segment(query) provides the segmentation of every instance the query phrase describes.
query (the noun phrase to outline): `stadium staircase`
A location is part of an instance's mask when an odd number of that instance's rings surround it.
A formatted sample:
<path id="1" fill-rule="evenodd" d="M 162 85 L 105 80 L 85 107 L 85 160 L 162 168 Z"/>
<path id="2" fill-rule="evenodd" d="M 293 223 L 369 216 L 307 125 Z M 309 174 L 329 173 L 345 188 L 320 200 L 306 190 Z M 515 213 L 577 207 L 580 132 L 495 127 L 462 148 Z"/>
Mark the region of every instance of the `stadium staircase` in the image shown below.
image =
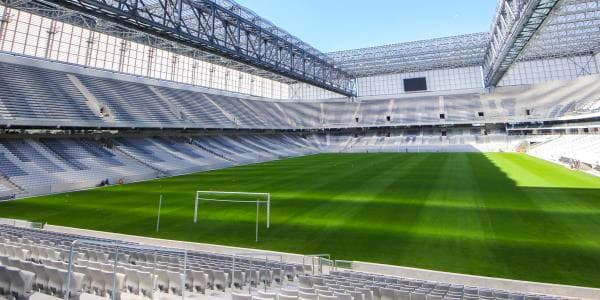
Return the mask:
<path id="1" fill-rule="evenodd" d="M 77 77 L 71 74 L 66 74 L 67 77 L 85 98 L 86 100 L 86 104 L 90 109 L 92 111 L 98 116 L 102 118 L 106 118 L 109 121 L 114 122 L 114 117 L 112 117 L 112 114 L 107 106 L 99 101 L 81 82 Z"/>
<path id="2" fill-rule="evenodd" d="M 33 149 L 42 155 L 44 155 L 45 153 L 47 159 L 56 165 L 61 169 L 64 170 L 69 170 L 70 168 L 69 162 L 68 162 L 64 160 L 60 157 L 51 149 L 48 146 L 41 142 L 33 142 L 30 140 L 25 142 L 32 147 L 31 148 Z"/>
<path id="3" fill-rule="evenodd" d="M 354 140 L 352 137 L 349 137 L 345 143 L 344 141 L 344 143 L 341 147 L 340 151 L 344 152 L 348 150 L 351 147 L 352 143 Z"/>
<path id="4" fill-rule="evenodd" d="M 0 185 L 3 185 L 12 188 L 15 192 L 15 196 L 22 196 L 27 194 L 27 191 L 19 185 L 12 181 L 9 177 L 2 173 L 0 173 Z"/>
<path id="5" fill-rule="evenodd" d="M 285 121 L 285 123 L 292 127 L 294 127 L 295 126 L 291 119 L 284 109 L 278 104 L 280 103 L 274 102 L 274 104 L 278 111 L 282 114 L 283 118 Z"/>
<path id="6" fill-rule="evenodd" d="M 149 86 L 148 87 L 157 97 L 161 99 L 170 111 L 180 119 L 180 120 L 185 121 L 185 115 L 182 110 L 175 106 L 169 98 L 164 96 L 157 87 Z"/>
<path id="7" fill-rule="evenodd" d="M 218 153 L 206 147 L 196 140 L 192 139 L 192 144 L 199 147 L 201 149 L 213 155 L 223 159 L 234 164 L 238 164 L 236 163 L 238 162 L 220 153 Z"/>
<path id="8" fill-rule="evenodd" d="M 169 176 L 169 172 L 168 172 L 153 165 L 137 157 L 121 147 L 117 144 L 113 147 L 114 150 L 119 152 L 126 156 L 127 157 L 153 170 L 157 172 L 157 177 L 165 177 Z"/>
<path id="9" fill-rule="evenodd" d="M 539 140 L 535 140 L 529 141 L 527 148 L 527 152 L 531 151 L 535 149 L 543 146 L 556 140 L 560 138 L 562 136 L 554 136 L 550 137 L 546 137 L 543 139 Z"/>
<path id="10" fill-rule="evenodd" d="M 208 95 L 204 94 L 202 94 L 202 96 L 217 108 L 227 119 L 237 126 L 238 125 L 238 121 L 236 119 L 231 113 L 226 110 Z"/>

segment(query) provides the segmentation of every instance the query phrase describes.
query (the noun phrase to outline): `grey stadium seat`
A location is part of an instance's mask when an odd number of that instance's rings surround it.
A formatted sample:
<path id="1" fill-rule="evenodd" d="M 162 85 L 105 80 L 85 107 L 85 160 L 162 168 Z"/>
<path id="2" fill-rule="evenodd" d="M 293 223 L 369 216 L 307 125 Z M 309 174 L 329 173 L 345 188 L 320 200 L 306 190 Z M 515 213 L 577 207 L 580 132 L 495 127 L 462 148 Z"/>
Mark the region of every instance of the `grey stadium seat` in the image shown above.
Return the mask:
<path id="1" fill-rule="evenodd" d="M 265 299 L 268 299 L 277 300 L 277 294 L 273 293 L 269 293 L 261 291 L 258 291 L 257 293 L 258 297 Z"/>
<path id="2" fill-rule="evenodd" d="M 296 300 L 299 298 L 296 296 L 292 296 L 283 294 L 279 294 L 278 296 L 278 300 Z"/>
<path id="3" fill-rule="evenodd" d="M 316 293 L 307 293 L 300 291 L 298 292 L 298 296 L 300 299 L 311 300 L 318 300 L 317 295 Z"/>
<path id="4" fill-rule="evenodd" d="M 285 288 L 281 288 L 280 291 L 280 295 L 284 295 L 296 297 L 298 296 L 298 290 L 294 290 Z"/>
<path id="5" fill-rule="evenodd" d="M 233 292 L 232 295 L 232 300 L 252 300 L 252 296 L 247 294 L 240 294 Z"/>
<path id="6" fill-rule="evenodd" d="M 335 292 L 334 294 L 337 298 L 339 300 L 352 300 L 352 295 L 351 295 L 347 293 L 341 293 Z"/>
<path id="7" fill-rule="evenodd" d="M 319 294 L 318 296 L 318 300 L 337 300 L 339 299 L 335 296 L 331 295 L 325 295 Z"/>

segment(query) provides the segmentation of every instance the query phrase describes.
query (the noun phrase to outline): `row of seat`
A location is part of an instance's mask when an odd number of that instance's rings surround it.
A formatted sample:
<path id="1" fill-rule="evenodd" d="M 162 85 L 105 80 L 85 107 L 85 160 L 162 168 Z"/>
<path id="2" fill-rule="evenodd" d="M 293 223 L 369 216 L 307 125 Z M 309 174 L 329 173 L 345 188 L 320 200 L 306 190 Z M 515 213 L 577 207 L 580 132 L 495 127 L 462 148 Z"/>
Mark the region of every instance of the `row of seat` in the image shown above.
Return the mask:
<path id="1" fill-rule="evenodd" d="M 241 289 L 248 285 L 257 287 L 261 284 L 267 287 L 273 282 L 282 282 L 284 276 L 291 276 L 292 281 L 296 270 L 302 269 L 297 265 L 290 265 L 277 262 L 259 262 L 248 259 L 238 259 L 236 263 L 236 272 L 232 273 L 231 257 L 202 253 L 188 254 L 187 267 L 184 272 L 182 257 L 163 251 L 152 253 L 142 253 L 137 249 L 128 250 L 125 244 L 116 257 L 113 249 L 110 245 L 103 245 L 82 245 L 75 247 L 72 267 L 72 295 L 87 294 L 105 297 L 111 294 L 115 282 L 118 294 L 124 293 L 149 298 L 157 292 L 167 295 L 182 295 L 184 290 L 193 293 L 204 293 L 209 289 L 223 292 L 231 288 Z M 36 275 L 34 281 L 34 290 L 55 296 L 64 296 L 69 257 L 67 249 L 69 244 L 67 239 L 55 239 L 51 241 L 44 239 L 45 232 L 37 230 L 23 230 L 7 226 L 0 226 L 0 238 L 10 251 L 6 251 L 10 257 L 1 258 L 0 263 L 32 272 Z M 34 240 L 44 246 L 33 246 Z M 26 250 L 18 254 L 17 248 Z M 49 255 L 39 255 L 39 253 L 53 253 Z M 37 256 L 29 255 L 38 252 Z M 115 267 L 115 256 L 118 262 Z"/>
<path id="2" fill-rule="evenodd" d="M 25 297 L 31 290 L 32 285 L 35 274 L 31 272 L 8 266 L 6 266 L 0 263 L 0 297 L 2 294 L 7 295 L 19 298 Z"/>
<path id="3" fill-rule="evenodd" d="M 303 289 L 313 289 L 317 291 L 329 291 L 340 292 L 345 291 L 348 293 L 359 292 L 363 294 L 362 300 L 382 299 L 389 300 L 404 300 L 447 299 L 468 299 L 472 300 L 479 299 L 487 300 L 500 299 L 531 300 L 550 299 L 554 300 L 564 298 L 545 295 L 533 294 L 513 293 L 506 291 L 486 288 L 472 287 L 439 282 L 434 282 L 389 276 L 385 276 L 356 272 L 350 272 L 346 271 L 342 272 L 335 271 L 327 275 L 319 276 L 302 276 L 300 282 Z"/>
<path id="4" fill-rule="evenodd" d="M 364 101 L 360 103 L 331 101 L 303 103 L 263 101 L 163 87 L 158 87 L 132 82 L 85 75 L 69 74 L 81 82 L 88 92 L 92 94 L 100 107 L 107 107 L 111 114 L 109 121 L 86 105 L 86 97 L 68 78 L 65 72 L 7 63 L 0 63 L 0 69 L 5 75 L 0 82 L 4 84 L 0 98 L 0 115 L 18 119 L 34 119 L 109 122 L 149 124 L 153 126 L 178 126 L 206 128 L 275 128 L 368 125 L 380 125 L 390 123 L 428 123 L 493 121 L 510 118 L 527 119 L 525 111 L 535 112 L 536 117 L 555 118 L 577 114 L 598 112 L 599 88 L 593 82 L 593 78 L 579 78 L 570 82 L 561 83 L 557 88 L 547 84 L 527 88 L 519 92 L 498 92 L 483 96 L 476 93 L 468 93 L 461 95 L 447 95 L 441 103 L 439 97 L 425 96 L 410 98 L 383 99 Z M 442 120 L 439 116 L 440 112 L 446 115 Z"/>
<path id="5" fill-rule="evenodd" d="M 35 289 L 51 295 L 62 297 L 67 293 L 67 285 L 68 271 L 44 265 L 4 256 L 0 256 L 0 265 L 8 269 L 18 270 L 19 278 L 18 283 L 8 282 L 17 278 L 13 276 L 8 281 L 4 280 L 4 284 L 15 284 L 15 287 L 10 289 L 16 290 L 22 296 L 29 294 Z M 71 279 L 71 295 L 78 295 L 81 291 L 84 275 L 82 274 L 73 272 Z"/>
<path id="6" fill-rule="evenodd" d="M 214 168 L 219 168 L 238 164 L 272 159 L 284 156 L 295 156 L 303 153 L 318 150 L 305 148 L 302 144 L 291 145 L 280 141 L 288 139 L 283 134 L 265 140 L 254 135 L 238 139 L 234 137 L 204 137 L 173 139 L 165 138 L 117 138 L 103 143 L 88 139 L 0 140 L 0 177 L 5 177 L 31 195 L 96 186 L 106 179 L 112 184 L 121 181 L 125 182 L 156 177 L 158 172 L 166 174 L 176 174 L 194 172 Z M 216 145 L 218 139 L 222 144 Z M 252 142 L 256 139 L 260 144 Z"/>
<path id="7" fill-rule="evenodd" d="M 562 300 L 563 298 L 544 295 L 516 293 L 507 291 L 398 277 L 350 271 L 333 271 L 318 275 L 309 275 L 310 269 L 301 265 L 275 261 L 255 260 L 248 258 L 238 259 L 233 273 L 231 256 L 225 255 L 190 251 L 185 256 L 180 252 L 164 249 L 156 249 L 143 253 L 138 244 L 122 245 L 119 251 L 122 256 L 114 256 L 115 250 L 109 240 L 99 240 L 99 244 L 80 245 L 74 248 L 79 255 L 72 266 L 72 288 L 74 295 L 80 293 L 106 297 L 112 293 L 114 283 L 118 293 L 150 298 L 159 293 L 164 296 L 180 296 L 184 293 L 215 295 L 231 295 L 232 299 L 329 300 L 439 300 L 443 299 L 492 300 Z M 35 240 L 43 244 L 43 248 L 63 250 L 75 240 L 85 238 L 81 236 L 0 225 L 0 240 L 11 257 L 1 258 L 0 264 L 23 271 L 34 273 L 33 286 L 36 290 L 57 296 L 65 293 L 68 264 L 63 255 L 57 260 L 39 257 L 34 262 L 28 252 L 15 251 L 18 247 L 25 249 Z M 259 289 L 260 293 L 250 296 L 242 291 Z"/>

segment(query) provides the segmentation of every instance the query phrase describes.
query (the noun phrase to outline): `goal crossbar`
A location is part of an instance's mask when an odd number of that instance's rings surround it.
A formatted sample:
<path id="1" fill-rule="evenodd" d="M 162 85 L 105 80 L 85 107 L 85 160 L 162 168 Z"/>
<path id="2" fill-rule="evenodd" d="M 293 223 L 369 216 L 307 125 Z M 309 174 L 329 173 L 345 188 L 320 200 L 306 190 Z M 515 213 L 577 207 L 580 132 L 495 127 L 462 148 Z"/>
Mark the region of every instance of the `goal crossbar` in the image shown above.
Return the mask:
<path id="1" fill-rule="evenodd" d="M 264 203 L 268 203 L 268 201 L 254 200 L 248 200 L 224 199 L 219 199 L 203 198 L 199 198 L 199 200 L 204 200 L 214 202 L 224 202 L 243 203 L 257 203 L 255 202 Z"/>
<path id="2" fill-rule="evenodd" d="M 258 241 L 259 216 L 260 204 L 266 204 L 267 216 L 266 224 L 266 228 L 269 229 L 270 227 L 270 202 L 271 198 L 270 193 L 244 192 L 218 191 L 196 191 L 195 203 L 194 212 L 194 223 L 197 223 L 198 217 L 198 210 L 200 201 L 220 202 L 237 203 L 241 203 L 256 204 L 256 241 Z M 221 199 L 205 197 L 201 197 L 201 194 L 216 195 L 220 195 L 255 196 L 259 196 L 267 199 L 263 200 L 256 199 L 252 200 L 232 199 Z"/>
<path id="3" fill-rule="evenodd" d="M 197 191 L 197 193 L 203 193 L 222 194 L 228 194 L 247 195 L 258 195 L 267 196 L 271 194 L 269 193 L 249 192 L 241 192 L 223 191 Z"/>

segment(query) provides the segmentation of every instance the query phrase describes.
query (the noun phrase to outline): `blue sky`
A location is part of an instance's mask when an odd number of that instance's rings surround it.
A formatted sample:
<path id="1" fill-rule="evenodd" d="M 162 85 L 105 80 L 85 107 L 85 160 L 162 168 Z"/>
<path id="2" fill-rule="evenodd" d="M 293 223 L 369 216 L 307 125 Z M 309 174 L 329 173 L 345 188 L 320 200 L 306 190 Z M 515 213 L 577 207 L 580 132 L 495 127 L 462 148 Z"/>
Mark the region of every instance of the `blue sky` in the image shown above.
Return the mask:
<path id="1" fill-rule="evenodd" d="M 488 31 L 498 0 L 235 0 L 240 4 L 248 8 L 282 28 L 324 52 L 365 47 L 468 33 Z"/>

